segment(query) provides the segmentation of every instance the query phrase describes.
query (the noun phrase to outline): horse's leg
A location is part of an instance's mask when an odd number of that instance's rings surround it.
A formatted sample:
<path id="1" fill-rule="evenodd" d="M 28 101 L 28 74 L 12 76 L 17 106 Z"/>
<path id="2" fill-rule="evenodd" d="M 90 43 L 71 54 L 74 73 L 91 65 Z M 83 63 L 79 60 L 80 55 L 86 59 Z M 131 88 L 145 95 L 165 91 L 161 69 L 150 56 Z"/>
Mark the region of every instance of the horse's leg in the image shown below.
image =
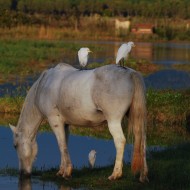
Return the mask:
<path id="1" fill-rule="evenodd" d="M 65 126 L 63 126 L 63 122 L 59 115 L 55 115 L 55 116 L 48 117 L 48 120 L 51 127 L 53 131 L 56 136 L 59 147 L 61 154 L 61 162 L 60 169 L 57 174 L 57 175 L 61 175 L 65 178 L 69 178 L 71 176 L 72 170 L 72 165 L 69 154 L 67 147 L 67 139 L 68 137 L 66 133 L 68 132 L 68 128 L 67 130 L 65 130 Z"/>
<path id="2" fill-rule="evenodd" d="M 67 154 L 67 158 L 66 159 L 63 155 L 63 159 L 61 159 L 61 164 L 60 169 L 57 173 L 58 176 L 63 176 L 63 178 L 65 174 L 64 173 L 66 169 L 65 168 L 69 167 L 68 170 L 70 170 L 70 168 L 72 171 L 72 166 L 68 152 L 68 150 L 64 149 L 66 151 L 65 154 Z M 66 144 L 68 147 L 69 133 L 69 126 L 70 125 L 66 124 L 64 126 L 65 134 L 65 138 Z M 71 165 L 71 168 L 70 167 L 69 165 Z M 69 162 L 68 160 L 69 157 Z"/>
<path id="3" fill-rule="evenodd" d="M 121 121 L 117 121 L 117 120 L 115 121 L 108 121 L 108 127 L 110 132 L 113 137 L 116 149 L 116 157 L 114 169 L 112 175 L 107 179 L 111 180 L 114 180 L 120 178 L 122 176 L 123 158 L 124 151 L 126 140 L 123 133 L 121 125 Z"/>
<path id="4" fill-rule="evenodd" d="M 69 135 L 70 133 L 69 129 L 69 125 L 67 124 L 64 125 L 65 130 L 66 142 L 68 146 Z"/>

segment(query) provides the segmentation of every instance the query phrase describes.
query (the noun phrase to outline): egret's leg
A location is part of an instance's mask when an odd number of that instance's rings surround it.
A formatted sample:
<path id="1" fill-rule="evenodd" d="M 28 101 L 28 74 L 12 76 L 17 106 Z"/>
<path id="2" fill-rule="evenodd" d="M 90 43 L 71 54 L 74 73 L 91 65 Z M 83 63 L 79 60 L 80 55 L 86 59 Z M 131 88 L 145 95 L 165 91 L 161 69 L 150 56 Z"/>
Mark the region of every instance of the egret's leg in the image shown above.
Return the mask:
<path id="1" fill-rule="evenodd" d="M 84 70 L 84 67 L 82 66 L 80 66 L 80 70 Z"/>
<path id="2" fill-rule="evenodd" d="M 51 127 L 55 135 L 56 136 L 60 151 L 61 155 L 61 162 L 60 169 L 57 174 L 57 175 L 61 175 L 65 178 L 69 178 L 71 176 L 72 170 L 72 165 L 69 154 L 67 146 L 67 141 L 68 137 L 66 133 L 67 133 L 68 129 L 65 128 L 68 128 L 63 126 L 63 122 L 59 116 L 57 115 L 55 116 L 48 117 L 48 120 Z"/>
<path id="3" fill-rule="evenodd" d="M 123 57 L 122 62 L 122 67 L 126 66 L 125 65 L 125 61 Z"/>
<path id="4" fill-rule="evenodd" d="M 116 157 L 114 169 L 112 175 L 107 179 L 111 180 L 114 180 L 120 178 L 122 176 L 123 158 L 124 151 L 126 140 L 123 133 L 120 121 L 108 121 L 108 125 L 109 129 L 110 132 L 113 137 L 116 149 Z"/>
<path id="5" fill-rule="evenodd" d="M 119 61 L 119 65 L 122 67 L 124 67 L 124 58 L 123 58 Z"/>

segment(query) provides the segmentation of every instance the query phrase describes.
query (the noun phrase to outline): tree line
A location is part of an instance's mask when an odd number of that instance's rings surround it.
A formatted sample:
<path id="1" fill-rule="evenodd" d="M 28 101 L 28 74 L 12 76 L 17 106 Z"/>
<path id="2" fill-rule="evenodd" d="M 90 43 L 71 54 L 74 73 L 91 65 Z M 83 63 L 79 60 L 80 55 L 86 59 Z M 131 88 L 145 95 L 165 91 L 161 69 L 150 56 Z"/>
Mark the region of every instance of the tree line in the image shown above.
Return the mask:
<path id="1" fill-rule="evenodd" d="M 125 16 L 123 17 L 132 16 L 130 17 L 139 16 L 153 18 L 161 18 L 165 17 L 170 18 L 179 18 L 186 19 L 190 18 L 190 0 L 113 0 L 115 1 L 107 0 L 44 0 L 0 0 L 0 12 L 9 10 L 12 11 L 21 12 L 31 14 L 36 14 L 34 13 L 43 14 L 49 14 L 71 16 L 89 16 L 94 14 L 98 14 L 102 16 L 111 16 L 109 17 L 118 16 Z"/>

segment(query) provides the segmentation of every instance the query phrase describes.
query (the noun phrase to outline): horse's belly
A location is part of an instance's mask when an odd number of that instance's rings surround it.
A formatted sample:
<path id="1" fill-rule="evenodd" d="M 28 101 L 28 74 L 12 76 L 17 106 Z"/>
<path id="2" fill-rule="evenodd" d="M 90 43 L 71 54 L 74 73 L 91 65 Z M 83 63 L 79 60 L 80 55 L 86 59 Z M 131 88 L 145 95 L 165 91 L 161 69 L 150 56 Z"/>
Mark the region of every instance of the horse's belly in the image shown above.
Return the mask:
<path id="1" fill-rule="evenodd" d="M 97 111 L 97 113 L 85 113 L 81 114 L 80 110 L 79 112 L 72 112 L 64 113 L 63 117 L 64 117 L 66 123 L 74 125 L 92 126 L 96 126 L 104 122 L 105 121 L 105 117 L 104 116 L 101 112 Z"/>

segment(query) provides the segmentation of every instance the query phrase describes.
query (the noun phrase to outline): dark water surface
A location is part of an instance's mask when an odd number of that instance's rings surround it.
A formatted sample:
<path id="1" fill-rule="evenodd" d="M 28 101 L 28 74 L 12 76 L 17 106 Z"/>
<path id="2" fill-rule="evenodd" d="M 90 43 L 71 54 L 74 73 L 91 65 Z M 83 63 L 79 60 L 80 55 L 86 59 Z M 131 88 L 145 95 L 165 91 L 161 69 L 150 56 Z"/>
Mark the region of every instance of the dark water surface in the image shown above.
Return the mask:
<path id="1" fill-rule="evenodd" d="M 116 153 L 114 145 L 113 140 L 109 140 L 97 139 L 92 137 L 82 136 L 78 136 L 70 135 L 69 142 L 69 150 L 71 158 L 74 168 L 81 168 L 85 166 L 89 168 L 88 159 L 88 153 L 93 149 L 95 149 L 97 153 L 95 167 L 108 166 L 106 165 L 114 164 L 115 156 Z M 35 161 L 33 166 L 38 169 L 43 169 L 41 170 L 49 169 L 53 167 L 58 167 L 60 163 L 60 155 L 56 139 L 53 133 L 49 132 L 44 132 L 42 133 L 38 133 L 37 137 L 38 147 L 39 148 L 36 161 Z M 13 168 L 18 169 L 18 161 L 16 151 L 13 147 L 13 139 L 11 130 L 7 127 L 0 126 L 0 169 Z M 0 175 L 0 190 L 6 189 L 19 189 L 26 190 L 26 188 L 18 188 L 19 182 L 18 177 L 6 176 Z M 45 190 L 54 189 L 59 189 L 55 184 L 40 181 L 32 177 L 32 181 L 27 181 L 27 184 L 31 187 L 36 190 L 45 189 Z M 132 145 L 126 145 L 124 156 L 124 162 L 129 163 L 131 159 Z M 154 151 L 158 151 L 164 149 L 161 147 L 153 146 L 148 149 Z M 65 189 L 65 187 L 61 187 L 60 189 Z M 26 186 L 25 182 L 23 186 Z"/>
<path id="2" fill-rule="evenodd" d="M 85 166 L 88 167 L 88 153 L 94 148 L 97 152 L 95 167 L 104 166 L 109 165 L 114 163 L 115 157 L 115 148 L 112 140 L 103 140 L 90 137 L 80 136 L 76 136 L 70 135 L 69 142 L 69 150 L 71 158 L 74 168 L 81 168 Z M 38 147 L 39 148 L 37 158 L 33 166 L 37 168 L 42 170 L 49 169 L 53 167 L 58 167 L 60 163 L 60 154 L 57 143 L 56 139 L 53 133 L 49 132 L 44 132 L 42 133 L 38 133 L 37 137 Z M 11 168 L 18 168 L 18 161 L 16 151 L 13 147 L 13 139 L 11 130 L 7 127 L 0 126 L 0 169 Z M 0 176 L 0 189 L 18 189 L 19 182 L 17 177 L 4 176 Z M 55 184 L 51 183 L 42 182 L 38 180 L 32 179 L 32 182 L 28 182 L 29 185 L 33 187 L 33 189 L 37 190 L 43 189 L 47 190 L 52 189 L 59 189 Z M 125 161 L 129 163 L 131 156 L 132 145 L 127 145 L 125 152 Z M 61 187 L 60 189 L 65 189 L 65 187 Z"/>
<path id="3" fill-rule="evenodd" d="M 78 136 L 70 135 L 69 140 L 69 150 L 71 157 L 72 163 L 75 168 L 81 168 L 88 165 L 88 153 L 93 149 L 97 150 L 96 167 L 109 165 L 114 163 L 115 157 L 115 149 L 114 144 L 112 140 L 108 140 L 98 139 L 92 137 L 82 136 Z M 42 133 L 38 133 L 37 137 L 38 147 L 39 148 L 37 158 L 33 166 L 39 169 L 48 169 L 52 167 L 58 167 L 60 163 L 60 154 L 57 143 L 56 138 L 53 133 L 49 132 L 44 132 Z M 13 139 L 11 130 L 7 127 L 0 127 L 0 168 L 11 167 L 18 168 L 18 161 L 15 149 L 13 147 Z M 125 152 L 125 161 L 129 163 L 131 156 L 131 152 L 132 146 L 127 144 Z"/>

